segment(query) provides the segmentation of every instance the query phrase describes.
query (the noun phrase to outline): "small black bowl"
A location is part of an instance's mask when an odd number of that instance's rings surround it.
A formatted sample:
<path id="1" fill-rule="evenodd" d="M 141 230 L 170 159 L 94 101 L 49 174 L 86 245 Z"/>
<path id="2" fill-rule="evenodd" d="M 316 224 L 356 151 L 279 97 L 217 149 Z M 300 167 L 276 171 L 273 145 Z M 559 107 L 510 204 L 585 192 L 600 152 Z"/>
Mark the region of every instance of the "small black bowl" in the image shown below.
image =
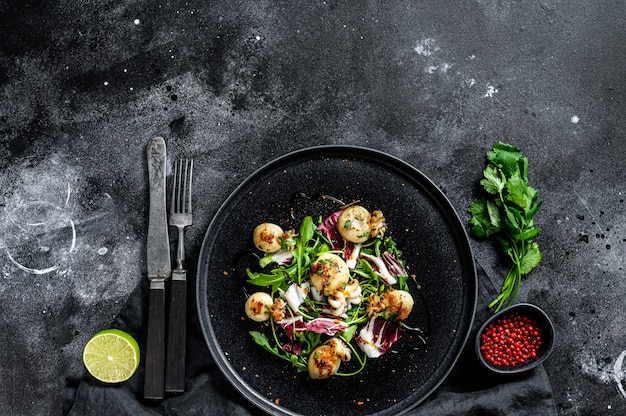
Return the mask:
<path id="1" fill-rule="evenodd" d="M 496 313 L 485 322 L 477 333 L 475 341 L 475 351 L 478 358 L 482 365 L 491 372 L 499 374 L 517 374 L 528 371 L 538 366 L 546 360 L 554 348 L 554 326 L 550 319 L 544 311 L 538 307 L 534 305 L 526 303 L 522 303 L 507 308 Z M 493 361 L 488 360 L 485 353 L 481 349 L 483 342 L 483 335 L 492 323 L 501 323 L 503 319 L 510 318 L 515 316 L 527 317 L 534 321 L 540 332 L 539 338 L 541 343 L 536 349 L 536 356 L 527 358 L 523 363 L 503 365 L 505 364 L 496 365 Z M 532 343 L 532 335 L 527 339 Z"/>

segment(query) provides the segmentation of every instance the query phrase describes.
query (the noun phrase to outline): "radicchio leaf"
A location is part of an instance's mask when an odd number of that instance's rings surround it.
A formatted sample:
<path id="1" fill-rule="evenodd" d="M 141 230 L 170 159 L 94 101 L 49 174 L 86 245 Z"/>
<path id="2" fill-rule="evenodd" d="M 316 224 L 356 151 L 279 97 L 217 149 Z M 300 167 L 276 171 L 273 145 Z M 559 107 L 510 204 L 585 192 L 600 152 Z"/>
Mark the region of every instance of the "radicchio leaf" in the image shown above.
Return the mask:
<path id="1" fill-rule="evenodd" d="M 337 222 L 339 217 L 343 210 L 340 210 L 333 213 L 323 220 L 321 224 L 317 226 L 317 230 L 324 233 L 324 234 L 329 240 L 334 251 L 335 250 L 340 250 L 342 247 L 342 243 L 343 239 L 336 227 Z"/>
<path id="2" fill-rule="evenodd" d="M 381 257 L 387 268 L 389 272 L 397 277 L 405 277 L 409 275 L 405 268 L 403 264 L 392 254 L 388 251 L 385 251 Z"/>
<path id="3" fill-rule="evenodd" d="M 356 341 L 359 346 L 369 358 L 377 358 L 384 354 L 400 336 L 400 327 L 396 322 L 392 322 L 376 317 L 371 317 L 366 326 L 361 329 L 357 337 Z"/>
<path id="4" fill-rule="evenodd" d="M 292 340 L 294 332 L 301 333 L 308 331 L 316 333 L 325 334 L 331 336 L 344 331 L 349 327 L 344 321 L 335 318 L 317 317 L 309 322 L 305 322 L 302 316 L 300 315 L 291 318 L 287 318 L 277 322 L 284 328 L 287 335 Z"/>
<path id="5" fill-rule="evenodd" d="M 344 248 L 343 256 L 347 264 L 350 269 L 354 269 L 357 265 L 358 259 L 362 245 L 362 243 L 355 243 L 347 241 Z"/>
<path id="6" fill-rule="evenodd" d="M 289 318 L 286 318 L 278 322 L 285 331 L 289 339 L 293 340 L 294 338 L 293 336 L 294 332 L 305 332 L 307 329 L 306 324 L 303 320 L 303 318 L 300 314 Z"/>
<path id="7" fill-rule="evenodd" d="M 307 329 L 312 332 L 324 334 L 331 336 L 344 331 L 349 327 L 343 320 L 322 317 L 318 317 L 306 324 Z"/>
<path id="8" fill-rule="evenodd" d="M 360 257 L 364 258 L 370 262 L 376 274 L 383 280 L 385 284 L 390 285 L 396 284 L 397 280 L 389 271 L 384 261 L 379 257 L 363 253 L 361 253 Z"/>
<path id="9" fill-rule="evenodd" d="M 297 343 L 295 342 L 291 342 L 282 345 L 282 349 L 285 351 L 291 352 L 297 355 L 300 355 L 302 351 L 302 347 Z"/>
<path id="10" fill-rule="evenodd" d="M 294 313 L 298 311 L 300 305 L 304 302 L 309 291 L 309 285 L 307 281 L 301 285 L 299 285 L 296 283 L 292 283 L 289 287 L 287 291 L 283 291 L 279 290 L 280 297 L 284 299 Z"/>
<path id="11" fill-rule="evenodd" d="M 274 253 L 269 253 L 260 259 L 259 264 L 261 268 L 265 267 L 271 263 L 275 263 L 280 265 L 284 265 L 290 263 L 293 259 L 293 255 L 292 251 L 289 251 L 284 249 L 280 249 L 280 250 Z"/>

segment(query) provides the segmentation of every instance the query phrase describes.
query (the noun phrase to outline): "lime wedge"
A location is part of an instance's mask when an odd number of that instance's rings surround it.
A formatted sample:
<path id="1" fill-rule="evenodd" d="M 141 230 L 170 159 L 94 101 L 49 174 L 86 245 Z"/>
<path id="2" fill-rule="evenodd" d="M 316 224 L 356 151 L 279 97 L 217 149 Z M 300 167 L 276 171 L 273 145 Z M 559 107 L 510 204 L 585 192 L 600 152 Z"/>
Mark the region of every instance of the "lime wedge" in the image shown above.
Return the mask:
<path id="1" fill-rule="evenodd" d="M 95 334 L 86 344 L 83 351 L 83 361 L 86 368 L 89 373 L 98 380 L 107 383 L 119 383 L 129 379 L 135 372 L 138 367 L 140 359 L 140 352 L 139 347 L 135 339 L 127 333 L 117 329 L 106 329 Z"/>

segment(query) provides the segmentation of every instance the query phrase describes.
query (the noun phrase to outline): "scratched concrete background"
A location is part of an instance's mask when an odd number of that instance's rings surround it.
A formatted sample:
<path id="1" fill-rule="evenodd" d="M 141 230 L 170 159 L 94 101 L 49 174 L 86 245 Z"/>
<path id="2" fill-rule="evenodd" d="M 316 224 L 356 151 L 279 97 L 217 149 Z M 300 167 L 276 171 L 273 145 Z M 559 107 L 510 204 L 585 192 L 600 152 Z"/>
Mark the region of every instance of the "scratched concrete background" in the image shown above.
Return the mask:
<path id="1" fill-rule="evenodd" d="M 63 385 L 82 376 L 81 347 L 94 332 L 107 327 L 145 274 L 146 190 L 145 145 L 152 136 L 165 136 L 171 155 L 187 155 L 196 158 L 196 223 L 189 231 L 189 250 L 196 254 L 210 218 L 239 182 L 261 165 L 289 151 L 320 144 L 358 144 L 388 152 L 416 166 L 442 188 L 465 221 L 467 205 L 475 198 L 486 152 L 499 139 L 521 147 L 530 160 L 530 181 L 545 202 L 537 215 L 544 261 L 523 284 L 519 300 L 532 302 L 545 309 L 557 325 L 557 348 L 546 365 L 560 415 L 626 414 L 623 359 L 626 349 L 624 258 L 626 250 L 626 143 L 625 130 L 626 7 L 622 1 L 579 1 L 503 2 L 499 1 L 341 2 L 337 0 L 296 2 L 241 1 L 0 0 L 0 306 L 0 404 L 4 415 L 60 415 Z M 475 256 L 498 287 L 506 270 L 490 243 L 472 240 Z"/>

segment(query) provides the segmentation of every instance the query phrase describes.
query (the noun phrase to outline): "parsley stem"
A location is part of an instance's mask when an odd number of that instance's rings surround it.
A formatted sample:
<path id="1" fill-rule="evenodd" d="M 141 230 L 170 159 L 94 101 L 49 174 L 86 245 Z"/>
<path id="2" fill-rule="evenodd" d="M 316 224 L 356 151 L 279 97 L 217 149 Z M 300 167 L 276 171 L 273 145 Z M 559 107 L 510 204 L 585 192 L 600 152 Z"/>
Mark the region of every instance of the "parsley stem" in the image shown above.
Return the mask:
<path id="1" fill-rule="evenodd" d="M 521 258 L 515 242 L 510 239 L 510 250 L 509 255 L 513 263 L 508 272 L 503 283 L 500 295 L 489 304 L 490 309 L 491 308 L 497 305 L 495 312 L 499 311 L 507 301 L 509 306 L 514 302 L 518 294 L 521 283 Z"/>

